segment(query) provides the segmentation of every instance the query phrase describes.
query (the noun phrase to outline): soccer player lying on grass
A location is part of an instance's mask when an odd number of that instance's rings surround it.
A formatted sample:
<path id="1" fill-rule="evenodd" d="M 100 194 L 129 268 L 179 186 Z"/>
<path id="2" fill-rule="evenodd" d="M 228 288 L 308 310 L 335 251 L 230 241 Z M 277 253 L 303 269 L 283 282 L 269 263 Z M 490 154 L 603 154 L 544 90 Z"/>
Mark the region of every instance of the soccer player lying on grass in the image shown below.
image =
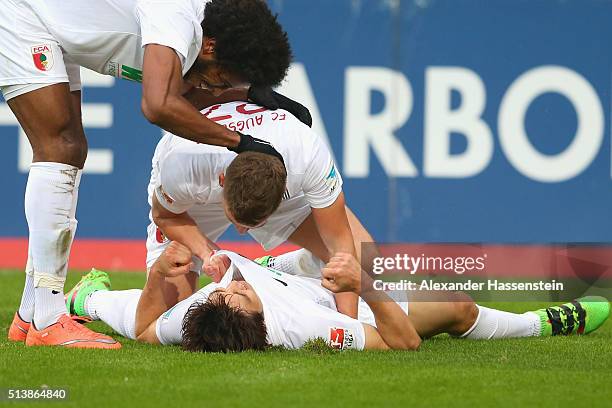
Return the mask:
<path id="1" fill-rule="evenodd" d="M 214 243 L 232 223 L 240 233 L 248 233 L 268 250 L 288 241 L 308 250 L 323 262 L 336 252 L 344 252 L 356 255 L 362 241 L 371 242 L 372 238 L 350 210 L 346 210 L 341 178 L 328 147 L 323 139 L 286 110 L 271 111 L 263 107 L 245 102 L 212 103 L 217 100 L 212 94 L 206 99 L 203 95 L 199 101 L 210 106 L 202 110 L 203 115 L 228 128 L 248 131 L 252 135 L 273 145 L 284 158 L 284 164 L 272 155 L 250 152 L 237 154 L 220 147 L 199 144 L 166 133 L 158 144 L 152 162 L 152 169 L 148 192 L 151 208 L 147 242 L 147 265 L 149 269 L 171 241 L 177 241 L 187 246 L 200 261 L 194 261 L 193 273 L 186 279 L 167 278 L 165 295 L 170 303 L 182 300 L 193 293 L 203 264 L 205 272 L 217 283 L 221 277 L 209 264 L 211 253 L 218 248 Z M 350 293 L 338 294 L 338 309 L 348 315 L 357 316 L 357 297 Z"/>
<path id="2" fill-rule="evenodd" d="M 579 334 L 586 334 L 598 328 L 609 317 L 609 302 L 602 298 L 585 298 L 557 307 L 552 307 L 522 314 L 516 314 L 478 306 L 463 293 L 430 293 L 411 303 L 393 301 L 384 292 L 374 291 L 368 277 L 352 255 L 339 253 L 333 256 L 322 271 L 322 280 L 290 275 L 269 269 L 231 252 L 221 251 L 214 255 L 211 261 L 227 272 L 219 283 L 211 283 L 176 305 L 165 305 L 162 294 L 164 279 L 168 276 L 185 276 L 191 268 L 191 251 L 174 241 L 152 266 L 144 290 L 109 291 L 110 281 L 106 273 L 93 271 L 84 277 L 67 296 L 67 304 L 72 313 L 104 321 L 123 336 L 143 342 L 162 345 L 180 344 L 188 351 L 226 351 L 263 350 L 270 345 L 299 348 L 312 339 L 322 338 L 332 347 L 343 349 L 417 349 L 422 339 L 443 333 L 470 339 L 484 339 Z M 349 291 L 360 296 L 359 320 L 338 313 L 333 292 Z"/>

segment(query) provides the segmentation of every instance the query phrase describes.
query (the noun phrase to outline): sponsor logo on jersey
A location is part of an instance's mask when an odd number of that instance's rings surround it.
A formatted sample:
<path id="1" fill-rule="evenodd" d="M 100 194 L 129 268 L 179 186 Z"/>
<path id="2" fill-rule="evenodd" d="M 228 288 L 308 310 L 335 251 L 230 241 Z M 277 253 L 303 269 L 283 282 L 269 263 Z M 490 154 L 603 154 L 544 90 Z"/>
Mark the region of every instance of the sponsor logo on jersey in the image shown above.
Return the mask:
<path id="1" fill-rule="evenodd" d="M 329 343 L 331 347 L 337 349 L 341 350 L 353 347 L 354 339 L 354 335 L 349 329 L 333 327 L 330 330 L 330 336 Z"/>
<path id="2" fill-rule="evenodd" d="M 161 244 L 168 242 L 169 240 L 165 235 L 159 228 L 160 227 L 156 227 L 156 241 Z"/>
<path id="3" fill-rule="evenodd" d="M 49 71 L 53 67 L 54 63 L 53 53 L 50 44 L 44 44 L 42 45 L 38 45 L 31 47 L 31 51 L 35 67 L 41 71 Z"/>
<path id="4" fill-rule="evenodd" d="M 287 200 L 291 198 L 290 194 L 288 190 L 289 189 L 286 189 L 282 197 L 282 200 Z"/>
<path id="5" fill-rule="evenodd" d="M 272 278 L 276 281 L 280 283 L 284 286 L 287 287 L 288 285 L 287 283 L 279 279 L 275 278 Z"/>
<path id="6" fill-rule="evenodd" d="M 331 167 L 326 178 L 325 182 L 330 194 L 331 194 L 335 191 L 338 186 L 339 180 L 337 171 L 335 166 L 333 162 L 332 161 L 330 165 Z"/>
<path id="7" fill-rule="evenodd" d="M 174 199 L 173 199 L 164 191 L 163 186 L 160 185 L 158 188 L 159 197 L 160 195 L 164 200 L 170 204 L 172 204 L 174 203 Z"/>
<path id="8" fill-rule="evenodd" d="M 119 77 L 119 63 L 118 63 L 114 61 L 109 61 L 107 65 L 107 71 L 108 75 L 115 77 Z"/>

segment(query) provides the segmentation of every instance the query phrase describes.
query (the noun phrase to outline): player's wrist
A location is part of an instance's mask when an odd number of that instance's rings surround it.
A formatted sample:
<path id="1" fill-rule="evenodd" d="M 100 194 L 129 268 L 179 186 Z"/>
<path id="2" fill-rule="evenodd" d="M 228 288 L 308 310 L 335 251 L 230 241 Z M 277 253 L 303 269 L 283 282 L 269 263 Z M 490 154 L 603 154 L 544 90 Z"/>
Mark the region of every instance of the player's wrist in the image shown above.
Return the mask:
<path id="1" fill-rule="evenodd" d="M 155 263 L 151 266 L 147 280 L 147 284 L 149 285 L 159 279 L 163 279 L 167 274 L 169 270 L 169 267 L 163 258 L 163 253 Z"/>
<path id="2" fill-rule="evenodd" d="M 374 286 L 372 278 L 366 273 L 362 271 L 361 276 L 361 281 L 358 294 L 362 297 L 369 297 L 376 292 L 377 292 Z"/>
<path id="3" fill-rule="evenodd" d="M 283 165 L 285 164 L 282 155 L 274 148 L 270 142 L 260 139 L 254 137 L 240 132 L 234 132 L 240 137 L 240 141 L 237 146 L 233 147 L 228 147 L 228 150 L 232 151 L 238 154 L 249 151 L 252 152 L 261 153 L 273 156 L 279 159 Z"/>
<path id="4" fill-rule="evenodd" d="M 228 150 L 238 153 L 244 152 L 255 140 L 252 136 L 236 131 L 237 132 L 232 132 L 237 138 L 237 143 L 229 147 L 228 146 Z"/>
<path id="5" fill-rule="evenodd" d="M 228 150 L 235 151 L 235 149 L 238 149 L 243 139 L 242 135 L 243 136 L 240 132 L 230 131 L 228 129 L 228 133 L 229 145 L 227 146 Z"/>
<path id="6" fill-rule="evenodd" d="M 208 243 L 204 241 L 200 243 L 199 243 L 194 247 L 192 249 L 192 253 L 196 256 L 203 260 L 209 258 L 212 254 L 215 251 L 207 244 Z"/>

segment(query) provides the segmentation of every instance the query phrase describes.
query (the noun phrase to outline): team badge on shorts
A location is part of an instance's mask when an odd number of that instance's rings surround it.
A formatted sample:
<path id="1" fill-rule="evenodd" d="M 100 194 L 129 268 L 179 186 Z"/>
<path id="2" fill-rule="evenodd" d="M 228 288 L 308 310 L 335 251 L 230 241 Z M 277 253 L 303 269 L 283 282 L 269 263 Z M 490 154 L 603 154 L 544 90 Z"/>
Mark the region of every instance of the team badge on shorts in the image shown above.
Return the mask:
<path id="1" fill-rule="evenodd" d="M 34 63 L 37 69 L 41 71 L 48 71 L 52 68 L 54 63 L 53 54 L 51 46 L 47 44 L 37 45 L 32 47 L 31 51 Z"/>
<path id="2" fill-rule="evenodd" d="M 352 348 L 354 341 L 354 337 L 352 331 L 348 329 L 335 327 L 331 327 L 330 330 L 329 345 L 333 348 L 343 350 L 348 348 Z"/>

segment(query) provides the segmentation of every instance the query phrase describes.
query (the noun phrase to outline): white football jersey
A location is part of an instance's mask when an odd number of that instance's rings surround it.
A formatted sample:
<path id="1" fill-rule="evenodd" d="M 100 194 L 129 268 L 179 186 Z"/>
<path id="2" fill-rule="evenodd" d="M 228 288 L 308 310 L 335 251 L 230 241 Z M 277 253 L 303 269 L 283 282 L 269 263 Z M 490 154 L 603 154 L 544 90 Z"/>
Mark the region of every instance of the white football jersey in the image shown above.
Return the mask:
<path id="1" fill-rule="evenodd" d="M 201 112 L 210 119 L 232 130 L 236 130 L 271 143 L 283 157 L 287 171 L 287 189 L 283 200 L 303 195 L 311 208 L 324 208 L 333 204 L 341 192 L 342 178 L 337 170 L 330 152 L 324 141 L 309 128 L 292 115 L 284 110 L 271 111 L 265 108 L 244 102 L 231 102 L 207 108 Z M 160 204 L 173 213 L 181 213 L 196 207 L 222 204 L 222 188 L 219 183 L 219 177 L 237 155 L 223 147 L 200 144 L 166 133 L 159 142 L 153 160 L 152 178 L 149 187 L 149 204 L 154 191 Z"/>
<path id="2" fill-rule="evenodd" d="M 174 49 L 181 60 L 184 74 L 193 64 L 201 48 L 203 35 L 201 25 L 207 0 L 23 0 L 29 5 L 58 42 L 66 60 L 103 74 L 141 82 L 144 46 L 148 44 L 160 44 Z"/>
<path id="3" fill-rule="evenodd" d="M 237 268 L 245 281 L 252 285 L 262 303 L 269 344 L 294 349 L 302 347 L 308 340 L 322 338 L 332 347 L 340 349 L 363 349 L 365 345 L 365 331 L 361 322 L 342 314 L 337 311 L 333 293 L 322 287 L 319 280 L 289 275 L 281 272 L 272 271 L 234 253 L 221 250 L 218 254 L 225 254 L 232 260 L 232 266 L 219 284 L 209 284 L 165 313 L 158 319 L 156 327 L 157 336 L 162 344 L 181 344 L 181 330 L 183 319 L 190 306 L 199 302 L 205 302 L 212 291 L 219 287 L 225 287 L 230 283 Z"/>

